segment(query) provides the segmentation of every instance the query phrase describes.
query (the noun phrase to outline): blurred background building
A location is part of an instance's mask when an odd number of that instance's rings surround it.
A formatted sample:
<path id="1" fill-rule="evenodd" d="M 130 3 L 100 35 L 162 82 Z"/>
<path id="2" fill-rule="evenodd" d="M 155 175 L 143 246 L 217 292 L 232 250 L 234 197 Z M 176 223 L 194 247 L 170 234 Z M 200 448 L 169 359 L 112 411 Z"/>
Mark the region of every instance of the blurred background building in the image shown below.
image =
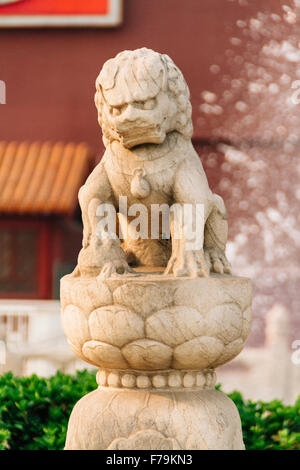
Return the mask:
<path id="1" fill-rule="evenodd" d="M 49 27 L 49 13 L 56 2 L 35 0 L 20 0 L 15 3 L 0 5 L 0 80 L 6 84 L 5 104 L 0 104 L 0 295 L 1 336 L 7 343 L 7 362 L 1 369 L 12 368 L 20 373 L 52 373 L 57 367 L 70 371 L 79 365 L 66 348 L 60 326 L 58 295 L 59 278 L 74 267 L 81 242 L 81 223 L 77 200 L 78 189 L 104 151 L 93 101 L 95 80 L 104 62 L 122 50 L 148 47 L 171 56 L 183 72 L 191 91 L 194 128 L 193 142 L 202 160 L 212 189 L 225 199 L 229 215 L 229 237 L 228 256 L 236 274 L 252 277 L 254 282 L 253 325 L 246 350 L 230 365 L 220 369 L 219 377 L 227 390 L 234 388 L 249 390 L 250 396 L 268 399 L 274 395 L 290 401 L 300 391 L 299 366 L 292 363 L 292 342 L 300 338 L 300 223 L 299 156 L 300 102 L 300 29 L 300 0 L 187 0 L 134 0 L 68 1 L 60 2 L 65 17 L 77 11 L 75 26 Z M 42 8 L 44 27 L 28 27 L 30 8 Z M 9 13 L 21 13 L 21 17 L 13 27 L 7 27 Z M 91 27 L 91 18 L 100 15 L 103 19 Z M 269 332 L 276 331 L 271 342 Z M 88 18 L 82 15 L 87 7 Z"/>

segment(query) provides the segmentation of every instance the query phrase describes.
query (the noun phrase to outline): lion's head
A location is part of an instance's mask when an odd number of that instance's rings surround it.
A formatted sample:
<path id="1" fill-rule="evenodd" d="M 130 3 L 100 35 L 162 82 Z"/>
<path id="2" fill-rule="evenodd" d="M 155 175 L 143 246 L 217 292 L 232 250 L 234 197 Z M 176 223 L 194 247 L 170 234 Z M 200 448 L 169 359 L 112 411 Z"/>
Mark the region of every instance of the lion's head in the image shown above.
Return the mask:
<path id="1" fill-rule="evenodd" d="M 105 63 L 96 81 L 95 103 L 98 111 L 98 120 L 103 132 L 103 139 L 105 146 L 114 140 L 119 140 L 126 148 L 131 148 L 137 145 L 148 143 L 161 144 L 169 132 L 177 131 L 190 140 L 193 130 L 191 118 L 192 110 L 189 90 L 181 72 L 169 57 L 146 48 L 131 51 L 124 51 Z"/>

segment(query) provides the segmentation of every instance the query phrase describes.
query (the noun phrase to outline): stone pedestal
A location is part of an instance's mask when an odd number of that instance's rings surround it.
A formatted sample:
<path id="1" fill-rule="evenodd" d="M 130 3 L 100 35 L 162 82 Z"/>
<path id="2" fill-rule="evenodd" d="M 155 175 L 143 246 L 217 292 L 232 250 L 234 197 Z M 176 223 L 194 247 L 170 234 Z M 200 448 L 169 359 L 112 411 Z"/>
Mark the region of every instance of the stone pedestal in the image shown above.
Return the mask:
<path id="1" fill-rule="evenodd" d="M 230 449 L 243 450 L 244 446 L 242 436 L 240 418 L 234 403 L 224 394 L 213 389 L 207 390 L 193 390 L 185 389 L 161 391 L 151 390 L 146 391 L 110 388 L 100 388 L 83 397 L 76 405 L 70 419 L 66 444 L 66 449 L 73 450 L 79 449 L 96 450 L 177 450 L 181 449 L 196 450 L 226 450 Z"/>
<path id="2" fill-rule="evenodd" d="M 81 359 L 100 367 L 97 377 L 98 389 L 84 397 L 76 404 L 70 419 L 66 444 L 67 449 L 243 449 L 240 418 L 233 402 L 222 393 L 214 389 L 216 378 L 214 369 L 234 358 L 242 349 L 250 329 L 251 319 L 251 284 L 249 279 L 213 274 L 208 278 L 179 278 L 164 275 L 159 272 L 139 273 L 135 275 L 120 275 L 107 279 L 67 275 L 61 281 L 62 323 L 71 348 Z"/>

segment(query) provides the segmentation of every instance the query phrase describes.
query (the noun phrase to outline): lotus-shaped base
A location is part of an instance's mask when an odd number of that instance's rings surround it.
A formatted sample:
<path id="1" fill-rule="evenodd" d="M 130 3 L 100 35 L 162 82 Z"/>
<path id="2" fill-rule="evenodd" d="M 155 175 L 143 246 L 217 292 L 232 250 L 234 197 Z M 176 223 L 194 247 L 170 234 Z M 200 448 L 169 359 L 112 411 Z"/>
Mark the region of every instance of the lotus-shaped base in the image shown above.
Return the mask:
<path id="1" fill-rule="evenodd" d="M 80 358 L 103 369 L 108 369 L 144 371 L 201 370 L 212 369 L 233 359 L 242 349 L 249 332 L 251 323 L 251 304 L 252 296 L 251 281 L 246 278 L 235 277 L 228 275 L 212 275 L 208 278 L 176 278 L 172 276 L 165 276 L 159 272 L 140 273 L 136 276 L 124 275 L 104 280 L 97 278 L 84 278 L 73 274 L 65 276 L 61 281 L 62 323 L 71 348 Z"/>

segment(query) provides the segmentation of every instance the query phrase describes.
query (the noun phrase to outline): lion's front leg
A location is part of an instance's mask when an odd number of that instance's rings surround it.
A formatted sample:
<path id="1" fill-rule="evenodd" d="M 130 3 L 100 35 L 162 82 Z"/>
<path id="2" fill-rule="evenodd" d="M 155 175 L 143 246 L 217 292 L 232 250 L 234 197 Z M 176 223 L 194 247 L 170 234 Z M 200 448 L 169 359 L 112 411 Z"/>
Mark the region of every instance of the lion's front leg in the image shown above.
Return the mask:
<path id="1" fill-rule="evenodd" d="M 124 274 L 131 271 L 126 260 L 125 254 L 121 247 L 120 242 L 116 232 L 116 212 L 112 202 L 101 203 L 101 199 L 94 198 L 89 201 L 87 214 L 88 226 L 88 238 L 84 244 L 82 249 L 79 254 L 78 260 L 78 264 L 81 274 L 89 276 L 98 276 L 100 273 L 101 279 L 107 278 L 119 274 Z M 111 221 L 108 228 L 106 223 L 107 217 L 104 216 L 109 212 L 111 212 L 109 216 Z M 105 210 L 99 214 L 99 208 L 105 207 Z M 106 229 L 113 229 L 110 233 Z"/>
<path id="2" fill-rule="evenodd" d="M 172 254 L 164 274 L 172 274 L 176 277 L 199 277 L 201 276 L 208 277 L 210 269 L 209 261 L 206 257 L 203 247 L 204 221 L 203 213 L 199 216 L 194 206 L 192 209 L 192 217 L 194 220 L 194 231 L 191 224 L 186 222 L 183 208 L 179 218 L 172 214 L 171 219 L 172 249 Z"/>
<path id="3" fill-rule="evenodd" d="M 85 276 L 96 276 L 100 274 L 104 277 L 109 277 L 114 274 L 128 273 L 130 269 L 126 261 L 125 254 L 120 245 L 120 241 L 117 235 L 116 210 L 116 206 L 112 189 L 105 170 L 104 164 L 101 162 L 93 171 L 90 175 L 85 184 L 79 191 L 79 200 L 82 212 L 83 224 L 83 246 L 78 257 L 78 268 L 75 273 L 80 273 Z M 106 230 L 107 224 L 102 222 L 107 220 L 109 227 L 109 234 Z"/>
<path id="4" fill-rule="evenodd" d="M 231 267 L 226 257 L 225 252 L 228 234 L 228 226 L 226 209 L 222 198 L 214 193 L 214 207 L 206 222 L 204 234 L 204 249 L 206 258 L 210 265 L 210 271 L 221 274 L 225 273 L 230 274 L 231 272 Z"/>

